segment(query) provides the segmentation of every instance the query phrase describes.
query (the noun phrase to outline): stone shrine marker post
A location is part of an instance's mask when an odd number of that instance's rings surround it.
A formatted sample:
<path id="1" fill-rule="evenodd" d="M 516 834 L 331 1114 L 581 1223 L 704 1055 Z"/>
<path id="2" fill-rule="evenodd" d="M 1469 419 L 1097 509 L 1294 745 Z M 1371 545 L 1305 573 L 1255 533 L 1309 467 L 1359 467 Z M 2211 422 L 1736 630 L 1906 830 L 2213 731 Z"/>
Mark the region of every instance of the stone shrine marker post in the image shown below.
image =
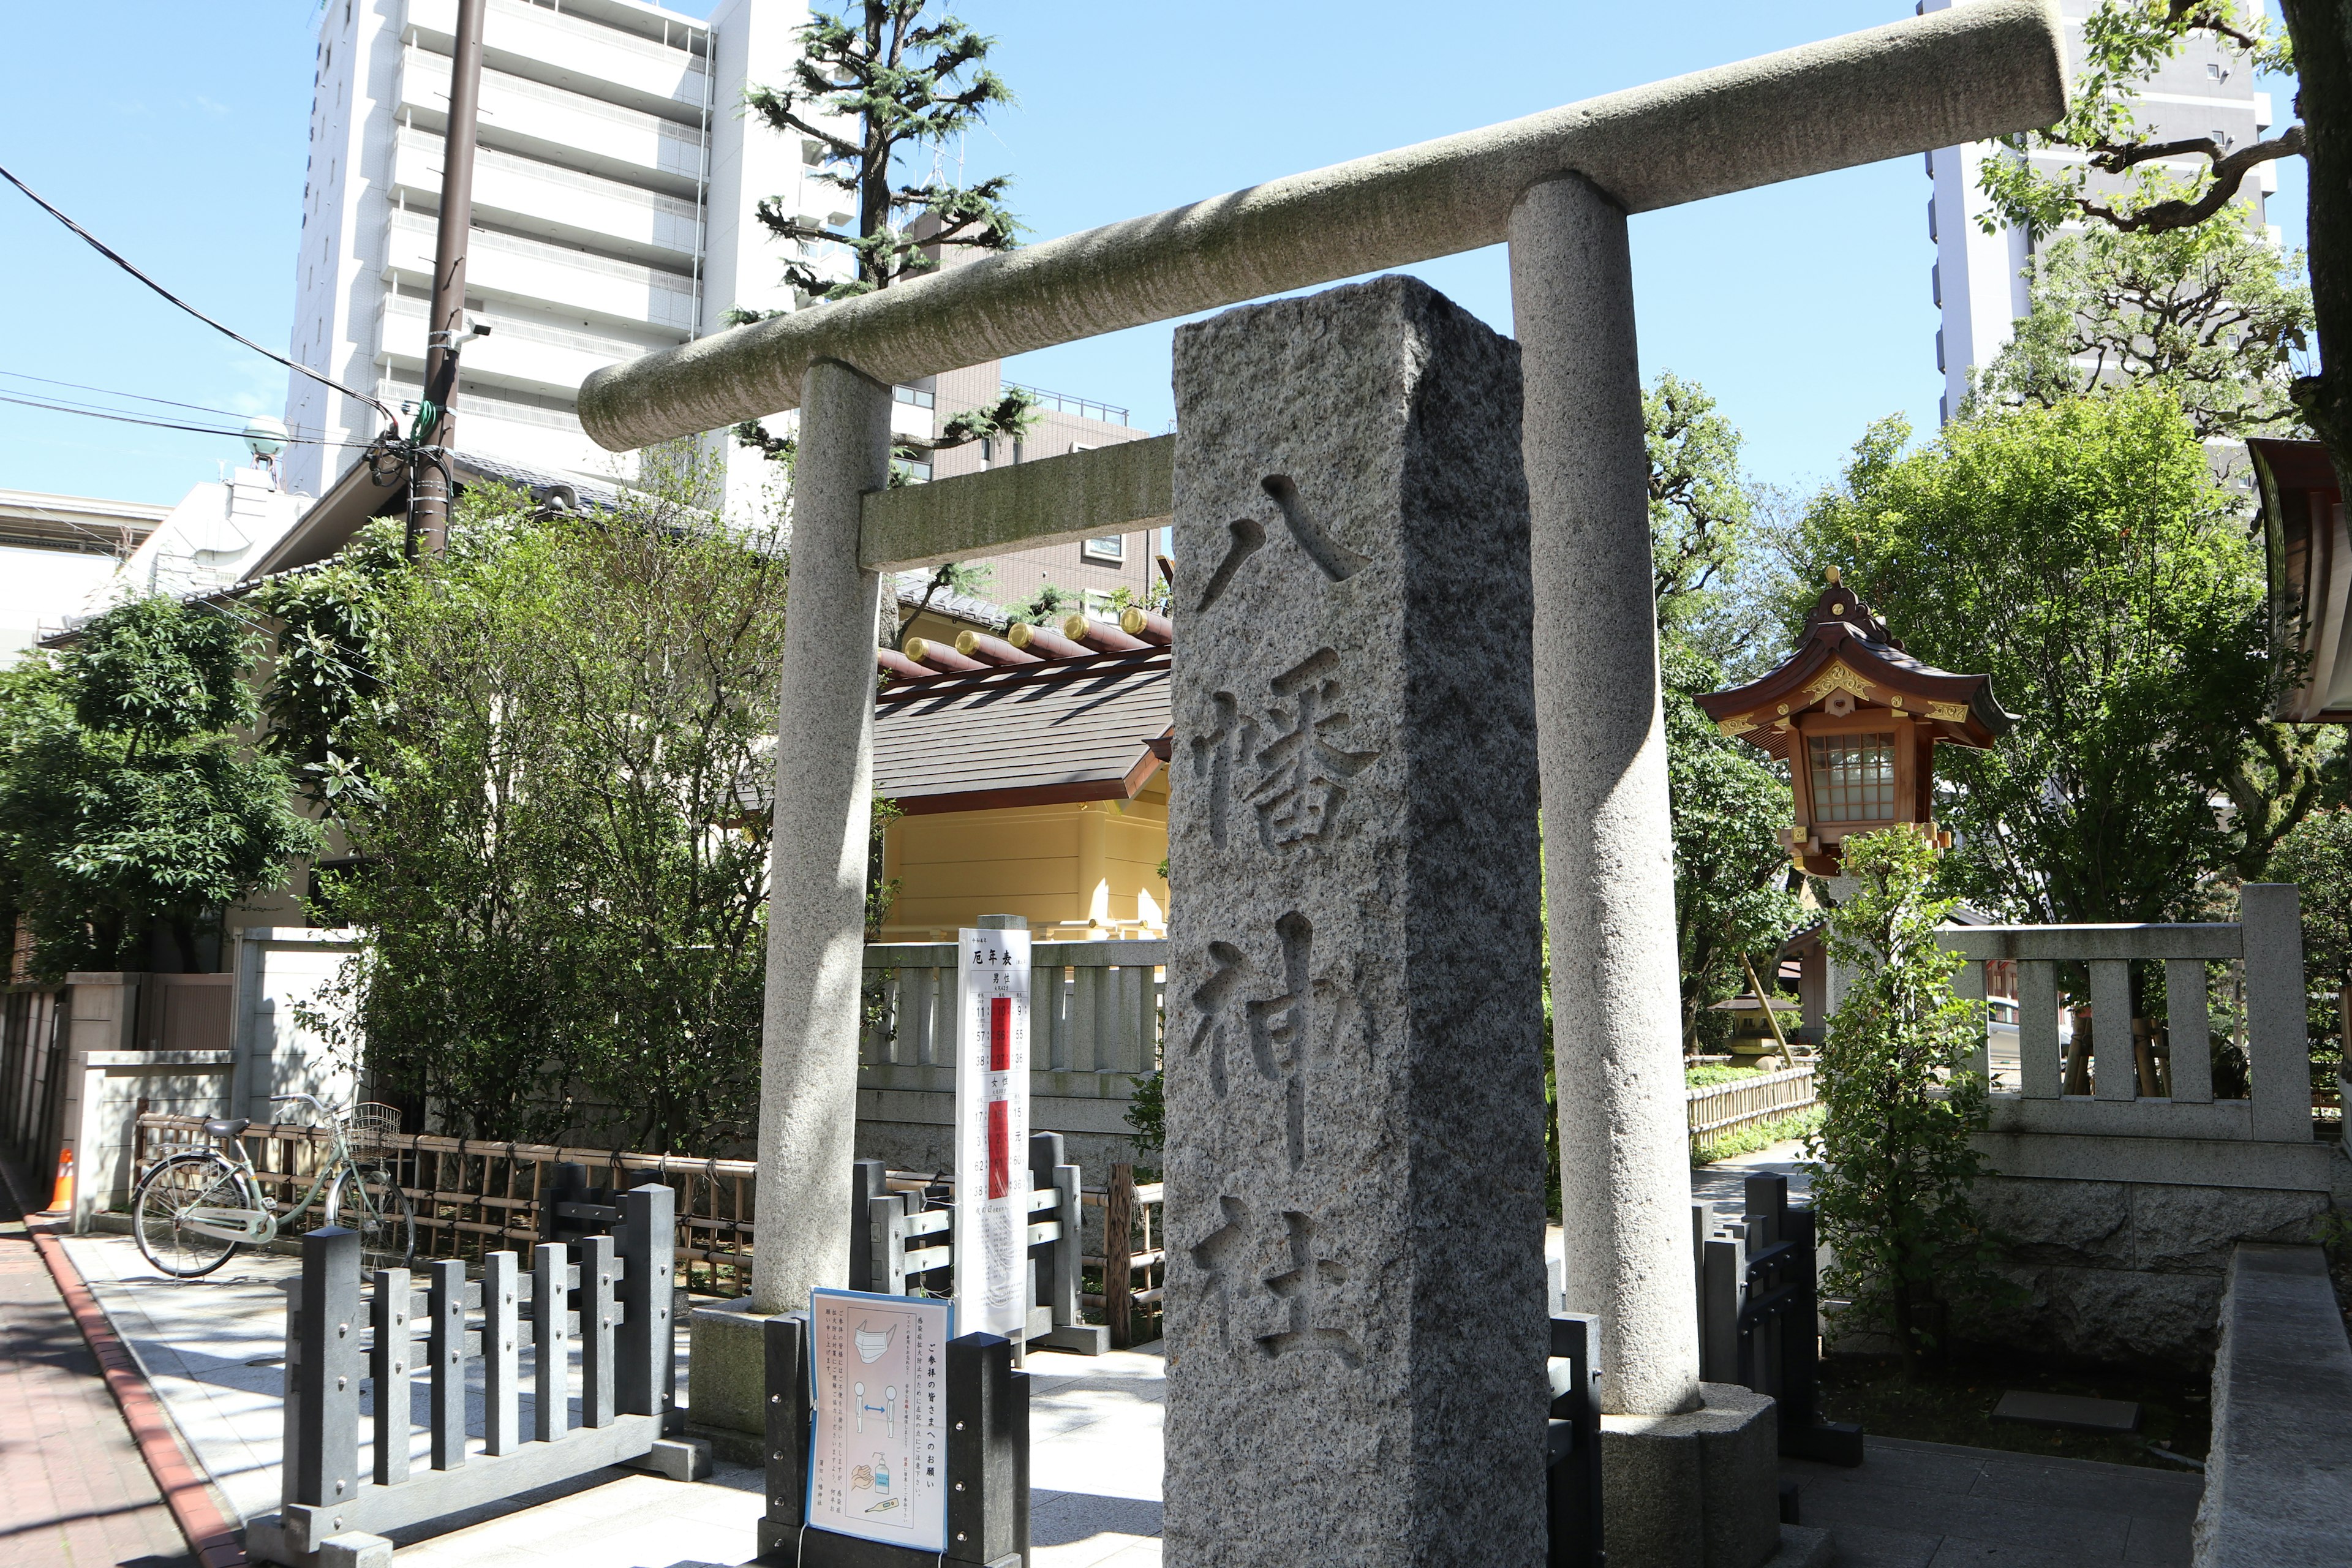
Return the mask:
<path id="1" fill-rule="evenodd" d="M 1540 948 L 1528 574 L 1517 347 L 1414 279 L 1389 279 L 1233 312 L 1177 332 L 1174 512 L 1184 651 L 1176 664 L 1171 858 L 1182 893 L 1173 900 L 1166 1013 L 1169 1348 L 1166 1532 L 1171 1564 L 1539 1562 L 1546 1404 Z"/>
<path id="2" fill-rule="evenodd" d="M 1670 861 L 1654 624 L 1647 596 L 1622 589 L 1648 549 L 1625 215 L 2051 123 L 2066 103 L 2063 31 L 2054 0 L 1983 1 L 1236 192 L 738 329 L 595 373 L 580 392 L 583 426 L 616 451 L 801 407 L 792 613 L 782 677 L 754 1305 L 773 1312 L 845 1278 L 872 675 L 863 647 L 882 570 L 1152 524 L 1170 510 L 1093 481 L 1129 460 L 1096 451 L 1035 464 L 1070 501 L 1061 513 L 940 506 L 930 534 L 877 533 L 871 495 L 887 471 L 892 383 L 1508 240 L 1524 395 L 1537 740 L 1547 834 L 1570 1308 L 1601 1315 L 1611 1567 L 1752 1568 L 1772 1551 L 1768 1431 L 1757 1410 L 1697 1381 L 1675 1026 Z M 1424 1346 L 1423 1300 L 1463 1258 L 1496 1260 L 1498 1310 L 1518 1299 L 1505 1251 L 1406 1222 L 1445 1211 L 1431 1183 L 1521 1178 L 1455 1146 L 1441 1109 L 1415 1100 L 1437 1019 L 1463 1002 L 1423 984 L 1412 944 L 1450 930 L 1419 919 L 1417 836 L 1447 830 L 1412 763 L 1433 759 L 1426 736 L 1370 724 L 1460 725 L 1414 705 L 1407 670 L 1452 680 L 1491 656 L 1477 605 L 1462 605 L 1460 665 L 1410 640 L 1434 619 L 1414 598 L 1404 503 L 1379 500 L 1374 474 L 1309 469 L 1337 446 L 1253 454 L 1247 440 L 1301 443 L 1315 389 L 1289 384 L 1283 353 L 1244 339 L 1371 308 L 1358 291 L 1202 328 L 1186 355 L 1263 357 L 1259 384 L 1183 386 L 1189 468 L 1219 492 L 1184 490 L 1183 670 L 1198 658 L 1230 675 L 1235 743 L 1226 776 L 1228 833 L 1263 834 L 1255 854 L 1297 863 L 1307 829 L 1344 833 L 1351 807 L 1381 806 L 1348 897 L 1300 879 L 1296 912 L 1270 880 L 1225 909 L 1201 902 L 1183 848 L 1172 865 L 1180 935 L 1167 1045 L 1170 1075 L 1228 1073 L 1222 1102 L 1205 1079 L 1172 1086 L 1171 1166 L 1197 1170 L 1177 1190 L 1206 1194 L 1218 1140 L 1248 1161 L 1206 1211 L 1170 1214 L 1185 1240 L 1173 1270 L 1223 1271 L 1229 1322 L 1269 1382 L 1325 1403 L 1329 1415 L 1242 1412 L 1231 1379 L 1171 1368 L 1171 1472 L 1225 1495 L 1171 1501 L 1171 1562 L 1291 1562 L 1304 1543 L 1277 1477 L 1298 1477 L 1318 1510 L 1353 1493 L 1376 1510 L 1370 1536 L 1442 1562 L 1468 1492 L 1415 1479 L 1422 1435 L 1467 1429 L 1427 1379 L 1513 1375 L 1543 1329 Z M 1385 334 L 1444 351 L 1395 386 L 1440 386 L 1476 358 L 1444 305 L 1392 292 Z M 1467 1560 L 1532 1565 L 1542 1544 L 1507 1507 Z M 1300 602 L 1246 619 L 1209 592 L 1255 605 L 1277 579 L 1356 616 L 1339 623 Z M 1323 1206 L 1265 1212 L 1313 1159 L 1328 1162 Z M 1521 1473 L 1515 1404 L 1486 1447 L 1457 1460 Z M 1202 985 L 1232 1046 L 1222 1057 L 1188 1052 Z M 1391 424 L 1389 470 L 1430 481 L 1442 466 Z M 1393 409 L 1335 407 L 1329 441 L 1367 440 Z M 1300 356 L 1358 375 L 1384 352 L 1370 339 Z M 1402 1161 L 1402 1187 L 1329 1160 L 1344 1146 Z M 1499 780 L 1462 791 L 1465 819 L 1502 810 Z M 1176 737 L 1181 759 L 1218 732 L 1188 707 Z M 1213 446 L 1193 419 L 1264 421 Z M 1371 1366 L 1373 1344 L 1394 1343 L 1408 1378 Z M 1360 1008 L 1335 1033 L 1342 994 L 1404 1005 Z M 926 487 L 976 497 L 986 473 Z M 1280 1451 L 1258 1437 L 1301 1434 L 1310 1451 Z M 1516 1159 L 1507 1115 L 1493 1152 Z"/>

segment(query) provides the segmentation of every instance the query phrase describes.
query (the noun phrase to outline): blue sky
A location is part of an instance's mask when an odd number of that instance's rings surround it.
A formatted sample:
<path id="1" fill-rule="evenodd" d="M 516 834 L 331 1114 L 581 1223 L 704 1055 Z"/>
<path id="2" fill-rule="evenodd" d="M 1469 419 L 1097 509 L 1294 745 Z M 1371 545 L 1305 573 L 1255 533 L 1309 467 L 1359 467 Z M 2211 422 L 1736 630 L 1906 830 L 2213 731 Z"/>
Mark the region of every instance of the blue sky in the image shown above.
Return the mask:
<path id="1" fill-rule="evenodd" d="M 1012 205 L 1038 239 L 1177 205 L 1260 181 L 1908 16 L 1903 0 L 1832 0 L 1779 6 L 1711 0 L 1611 6 L 1506 0 L 1464 14 L 1376 0 L 1103 5 L 1066 0 L 968 0 L 958 12 L 1001 40 L 994 62 L 1022 100 L 965 143 L 966 174 L 1013 173 Z M 71 7 L 13 7 L 0 82 L 0 162 L 191 301 L 260 342 L 283 348 L 290 324 L 312 64 L 315 0 L 237 0 L 228 10 L 173 0 L 85 0 Z M 1748 463 L 1759 479 L 1806 487 L 1831 477 L 1869 421 L 1895 411 L 1931 429 L 1937 395 L 1925 169 L 1914 157 L 1635 217 L 1633 231 L 1644 374 L 1669 368 L 1705 384 L 1748 437 Z M 283 411 L 285 372 L 163 304 L 7 188 L 0 186 L 1 394 L 83 395 L 15 379 L 36 375 L 242 413 Z M 174 500 L 241 450 L 236 442 L 0 405 L 0 486 L 160 501 Z M 1025 356 L 1007 367 L 1012 377 L 1128 406 L 1137 425 L 1158 431 L 1171 419 L 1167 324 Z M 1498 247 L 1412 269 L 1501 330 L 1510 328 L 1505 257 Z M 2301 164 L 2284 167 L 2271 215 L 2300 244 L 2305 188 Z"/>

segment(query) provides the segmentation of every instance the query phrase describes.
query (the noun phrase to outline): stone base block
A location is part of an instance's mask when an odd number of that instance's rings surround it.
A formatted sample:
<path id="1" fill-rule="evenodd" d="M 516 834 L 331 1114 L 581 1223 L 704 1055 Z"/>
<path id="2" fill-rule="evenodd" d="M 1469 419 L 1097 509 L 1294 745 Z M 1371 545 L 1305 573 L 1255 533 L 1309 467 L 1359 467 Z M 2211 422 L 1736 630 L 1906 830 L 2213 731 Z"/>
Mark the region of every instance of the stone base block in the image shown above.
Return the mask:
<path id="1" fill-rule="evenodd" d="M 751 1312 L 748 1300 L 718 1306 L 698 1307 L 691 1312 L 687 1430 L 690 1438 L 705 1441 L 719 1457 L 737 1463 L 761 1463 L 764 1436 L 765 1358 L 764 1327 L 769 1315 Z"/>
<path id="2" fill-rule="evenodd" d="M 1760 1568 L 1784 1548 L 1778 1489 L 1778 1416 L 1773 1400 L 1735 1384 L 1701 1384 L 1702 1408 L 1675 1416 L 1603 1416 L 1601 1444 L 1606 1552 L 1612 1568 Z"/>
<path id="3" fill-rule="evenodd" d="M 677 1481 L 695 1481 L 708 1478 L 713 1471 L 714 1443 L 708 1439 L 690 1436 L 685 1439 L 667 1438 L 656 1440 L 645 1457 L 632 1463 L 630 1468 L 641 1469 Z"/>
<path id="4" fill-rule="evenodd" d="M 330 1537 L 320 1542 L 315 1558 L 319 1568 L 392 1568 L 394 1543 L 387 1538 L 364 1532 L 353 1531 Z"/>
<path id="5" fill-rule="evenodd" d="M 1834 1543 L 1829 1531 L 1784 1524 L 1780 1527 L 1780 1543 L 1775 1554 L 1765 1563 L 1765 1568 L 1830 1568 L 1835 1562 Z"/>
<path id="6" fill-rule="evenodd" d="M 1108 1351 L 1108 1326 L 1084 1323 L 1059 1326 L 1027 1342 L 1030 1349 L 1058 1351 L 1089 1356 L 1100 1356 Z"/>

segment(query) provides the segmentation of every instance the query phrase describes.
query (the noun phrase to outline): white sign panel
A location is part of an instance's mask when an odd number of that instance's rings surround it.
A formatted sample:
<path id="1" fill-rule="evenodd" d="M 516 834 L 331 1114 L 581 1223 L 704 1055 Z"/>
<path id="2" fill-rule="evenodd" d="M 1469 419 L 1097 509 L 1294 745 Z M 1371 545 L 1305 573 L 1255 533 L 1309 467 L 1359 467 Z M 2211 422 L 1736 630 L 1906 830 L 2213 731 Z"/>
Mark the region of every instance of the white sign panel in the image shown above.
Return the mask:
<path id="1" fill-rule="evenodd" d="M 1026 1327 L 1027 1168 L 1031 940 L 1026 930 L 961 930 L 956 1039 L 955 1206 L 952 1238 L 956 1300 L 963 1330 L 1018 1337 Z"/>
<path id="2" fill-rule="evenodd" d="M 807 1522 L 825 1530 L 932 1552 L 947 1548 L 946 1346 L 954 1333 L 954 1306 L 948 1300 L 907 1298 L 822 1288 L 812 1290 L 810 1348 L 814 1411 L 808 1479 Z"/>

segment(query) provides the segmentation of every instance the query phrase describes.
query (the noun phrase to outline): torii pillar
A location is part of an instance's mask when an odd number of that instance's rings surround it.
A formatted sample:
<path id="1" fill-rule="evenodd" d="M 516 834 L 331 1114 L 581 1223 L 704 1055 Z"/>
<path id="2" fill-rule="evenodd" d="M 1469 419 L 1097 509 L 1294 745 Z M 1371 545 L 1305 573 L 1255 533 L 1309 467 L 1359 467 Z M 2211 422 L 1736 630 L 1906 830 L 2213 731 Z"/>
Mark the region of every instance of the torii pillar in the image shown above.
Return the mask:
<path id="1" fill-rule="evenodd" d="M 1752 1568 L 1775 1550 L 1769 1423 L 1740 1414 L 1741 1392 L 1698 1384 L 1678 1064 L 1669 826 L 1653 609 L 1645 593 L 1620 600 L 1625 563 L 1648 561 L 1644 464 L 1624 215 L 2051 123 L 2066 107 L 2063 23 L 2053 0 L 1978 0 L 1878 28 L 1237 191 L 732 331 L 598 372 L 582 387 L 580 416 L 598 443 L 619 451 L 805 405 L 779 752 L 774 948 L 763 1078 L 757 1301 L 789 1307 L 810 1284 L 845 1276 L 848 1134 L 855 1122 L 856 981 L 871 700 L 859 636 L 856 671 L 834 652 L 875 614 L 876 572 L 1153 523 L 1171 510 L 1165 490 L 1143 510 L 1126 483 L 1148 467 L 1114 448 L 1061 458 L 1066 508 L 1049 517 L 1002 496 L 993 474 L 944 481 L 924 538 L 861 534 L 858 490 L 883 483 L 891 383 L 1507 241 L 1525 377 L 1524 447 L 1533 542 L 1534 674 L 1549 878 L 1571 1307 L 1601 1317 L 1612 1568 L 1668 1563 Z M 1537 1542 L 1507 1555 L 1531 1564 Z"/>

